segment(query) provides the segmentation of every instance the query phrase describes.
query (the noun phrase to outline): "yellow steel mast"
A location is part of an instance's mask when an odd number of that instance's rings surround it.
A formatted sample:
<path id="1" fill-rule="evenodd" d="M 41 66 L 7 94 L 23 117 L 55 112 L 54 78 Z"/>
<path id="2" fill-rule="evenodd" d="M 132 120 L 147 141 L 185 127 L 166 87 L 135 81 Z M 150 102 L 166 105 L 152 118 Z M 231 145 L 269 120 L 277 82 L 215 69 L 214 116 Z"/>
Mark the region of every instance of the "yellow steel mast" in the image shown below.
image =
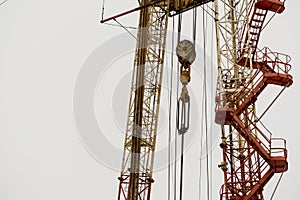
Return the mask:
<path id="1" fill-rule="evenodd" d="M 168 16 L 167 1 L 160 1 L 162 2 L 141 9 L 140 16 L 136 50 L 134 64 L 134 70 L 132 78 L 131 94 L 128 111 L 128 118 L 125 138 L 123 159 L 121 171 L 118 199 L 132 200 L 145 199 L 150 199 L 151 183 L 153 183 L 152 175 L 157 129 L 157 122 L 159 110 L 163 65 L 165 50 L 165 46 Z M 151 2 L 148 0 L 143 0 L 140 6 L 145 6 Z"/>
<path id="2" fill-rule="evenodd" d="M 124 145 L 122 164 L 120 177 L 118 178 L 120 182 L 118 194 L 118 200 L 150 200 L 150 196 L 151 186 L 154 181 L 152 177 L 157 130 L 161 88 L 163 67 L 165 52 L 166 36 L 169 16 L 173 16 L 213 0 L 159 0 L 155 1 L 143 0 L 139 2 L 139 7 L 110 18 L 100 21 L 103 23 L 112 19 L 122 16 L 131 12 L 140 10 L 140 14 L 136 49 L 134 63 L 134 69 L 132 78 L 131 93 L 128 111 L 128 117 Z"/>

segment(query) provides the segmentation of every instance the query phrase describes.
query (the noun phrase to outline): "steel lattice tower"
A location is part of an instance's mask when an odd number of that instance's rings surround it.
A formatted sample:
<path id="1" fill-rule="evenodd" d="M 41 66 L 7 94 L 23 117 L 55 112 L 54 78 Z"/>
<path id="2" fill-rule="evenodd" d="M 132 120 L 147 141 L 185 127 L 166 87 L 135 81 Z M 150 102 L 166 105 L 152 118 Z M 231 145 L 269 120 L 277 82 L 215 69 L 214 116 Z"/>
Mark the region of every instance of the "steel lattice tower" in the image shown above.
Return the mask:
<path id="1" fill-rule="evenodd" d="M 190 9 L 206 3 L 213 0 L 159 0 L 157 1 L 143 0 L 140 3 L 140 7 L 111 18 L 101 21 L 104 22 L 134 11 L 140 10 L 140 15 L 134 64 L 134 69 L 132 79 L 131 94 L 128 111 L 128 118 L 124 146 L 124 150 L 122 163 L 118 196 L 118 200 L 150 200 L 151 185 L 154 181 L 152 177 L 155 149 L 160 101 L 161 85 L 165 50 L 166 36 L 168 21 L 168 17 L 184 12 Z"/>
<path id="2" fill-rule="evenodd" d="M 218 58 L 218 76 L 216 117 L 215 121 L 222 126 L 222 143 L 220 144 L 223 154 L 223 160 L 219 166 L 224 171 L 224 183 L 221 190 L 220 199 L 223 200 L 259 200 L 263 199 L 263 188 L 275 173 L 283 173 L 288 169 L 287 152 L 284 139 L 273 138 L 271 133 L 264 129 L 261 122 L 256 115 L 255 105 L 257 98 L 266 87 L 269 84 L 285 87 L 289 87 L 293 82 L 292 77 L 288 73 L 291 67 L 289 56 L 271 51 L 266 47 L 261 50 L 257 48 L 262 29 L 268 12 L 282 13 L 285 9 L 283 0 L 242 0 L 238 1 L 230 0 L 216 0 L 215 4 Z M 282 145 L 277 145 L 279 141 Z"/>
<path id="3" fill-rule="evenodd" d="M 257 48 L 262 29 L 268 13 L 282 13 L 285 9 L 285 0 L 215 0 L 215 13 L 218 62 L 218 78 L 216 102 L 216 123 L 221 124 L 222 130 L 222 141 L 221 146 L 223 154 L 223 160 L 219 166 L 224 172 L 224 183 L 221 190 L 220 200 L 263 200 L 263 188 L 275 173 L 282 173 L 288 170 L 287 153 L 284 139 L 273 138 L 271 133 L 265 129 L 260 120 L 256 115 L 255 105 L 257 98 L 268 85 L 274 85 L 288 87 L 294 82 L 289 72 L 291 67 L 289 55 L 273 52 L 266 47 L 261 50 Z M 166 35 L 169 17 L 206 3 L 213 0 L 161 0 L 155 1 L 141 0 L 139 7 L 113 17 L 101 21 L 102 23 L 140 9 L 140 15 L 130 97 L 122 163 L 118 196 L 118 200 L 150 200 L 151 187 L 153 182 L 153 168 L 157 130 L 164 56 L 165 52 Z M 279 141 L 282 145 L 277 145 Z"/>

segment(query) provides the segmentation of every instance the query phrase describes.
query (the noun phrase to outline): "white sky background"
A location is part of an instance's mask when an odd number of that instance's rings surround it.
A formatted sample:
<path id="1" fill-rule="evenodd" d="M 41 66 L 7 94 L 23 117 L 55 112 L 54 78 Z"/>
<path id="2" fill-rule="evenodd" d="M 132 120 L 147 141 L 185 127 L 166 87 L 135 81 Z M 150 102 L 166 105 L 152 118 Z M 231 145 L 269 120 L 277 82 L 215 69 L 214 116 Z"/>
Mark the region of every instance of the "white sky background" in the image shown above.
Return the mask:
<path id="1" fill-rule="evenodd" d="M 97 0 L 90 1 L 52 0 L 10 0 L 0 7 L 0 184 L 0 200 L 82 200 L 117 199 L 117 193 L 119 172 L 106 167 L 102 165 L 90 156 L 84 148 L 77 134 L 73 114 L 72 101 L 74 88 L 77 76 L 84 62 L 93 50 L 114 36 L 125 31 L 122 29 L 106 26 L 100 24 L 101 2 Z M 298 103 L 300 99 L 298 79 L 300 62 L 297 54 L 300 50 L 300 33 L 298 12 L 300 5 L 299 1 L 287 0 L 286 5 L 286 11 L 282 14 L 275 17 L 262 35 L 259 46 L 268 46 L 273 50 L 289 54 L 292 58 L 293 69 L 291 73 L 294 77 L 294 85 L 287 89 L 264 118 L 266 123 L 276 136 L 286 138 L 289 152 L 289 171 L 285 173 L 274 199 L 298 199 L 298 193 L 300 173 L 299 151 L 299 110 Z M 153 175 L 156 181 L 153 187 L 153 199 L 166 199 L 166 170 L 160 170 Z M 138 4 L 130 0 L 123 1 L 107 0 L 106 17 L 110 16 L 134 7 Z M 214 176 L 214 182 L 213 199 L 218 199 L 218 190 L 222 183 L 222 173 L 216 166 L 221 160 L 217 157 L 222 153 L 217 147 L 214 152 L 217 158 L 213 160 Z M 188 179 L 185 184 L 186 190 L 185 195 L 186 199 L 196 199 L 198 193 L 193 188 L 197 188 L 198 183 L 196 177 L 192 181 Z M 136 25 L 138 14 L 133 14 L 120 20 L 127 24 Z M 192 171 L 193 166 L 187 163 L 192 162 L 197 153 L 190 150 L 186 166 L 187 170 Z M 265 188 L 269 191 L 273 190 L 275 181 L 280 177 L 278 175 L 273 177 L 270 187 Z M 123 65 L 130 71 L 133 60 Z M 122 142 L 118 145 L 123 146 L 122 137 L 115 139 Z M 265 95 L 266 99 L 271 101 L 272 96 Z M 187 177 L 195 177 L 191 173 L 187 172 Z M 121 77 L 111 77 L 117 81 Z M 119 115 L 126 116 L 126 112 Z M 124 98 L 127 104 L 128 100 Z"/>

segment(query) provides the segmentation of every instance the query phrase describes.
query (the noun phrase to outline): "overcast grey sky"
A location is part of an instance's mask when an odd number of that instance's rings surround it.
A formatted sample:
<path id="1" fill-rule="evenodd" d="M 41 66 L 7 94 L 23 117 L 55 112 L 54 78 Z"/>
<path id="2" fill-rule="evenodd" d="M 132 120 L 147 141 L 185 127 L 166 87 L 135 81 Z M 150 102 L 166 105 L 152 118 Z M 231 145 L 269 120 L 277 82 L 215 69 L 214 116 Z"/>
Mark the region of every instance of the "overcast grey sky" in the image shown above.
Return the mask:
<path id="1" fill-rule="evenodd" d="M 82 143 L 74 120 L 73 99 L 74 91 L 80 71 L 91 54 L 106 42 L 110 42 L 115 45 L 114 36 L 121 34 L 126 34 L 123 29 L 103 25 L 99 23 L 101 12 L 101 1 L 41 0 L 9 0 L 0 7 L 0 200 L 82 200 L 117 199 L 117 192 L 119 171 L 98 161 L 87 150 Z M 289 171 L 285 173 L 274 199 L 298 199 L 299 180 L 300 176 L 299 145 L 299 104 L 300 100 L 299 71 L 300 61 L 298 57 L 300 40 L 299 15 L 300 1 L 286 0 L 286 11 L 281 15 L 277 15 L 263 32 L 259 47 L 268 46 L 273 50 L 289 54 L 292 58 L 294 85 L 287 89 L 265 117 L 264 121 L 277 137 L 283 137 L 287 140 L 289 165 Z M 110 63 L 113 70 L 120 66 L 120 70 L 106 71 L 106 75 L 111 78 L 107 85 L 98 80 L 100 90 L 95 96 L 96 102 L 101 102 L 102 96 L 108 95 L 113 96 L 115 91 L 122 91 L 123 99 L 117 100 L 125 105 L 117 111 L 117 121 L 104 128 L 113 131 L 118 127 L 120 132 L 125 126 L 129 89 L 129 85 L 119 88 L 120 84 L 125 83 L 131 78 L 126 76 L 132 68 L 133 56 L 130 52 L 120 56 Z M 197 175 L 195 176 L 198 155 L 197 144 L 193 143 L 191 148 L 187 151 L 185 195 L 186 199 L 197 199 L 198 189 Z M 167 195 L 166 187 L 167 183 L 166 174 L 166 169 L 155 171 L 154 177 L 156 181 L 153 187 L 153 199 L 166 199 Z M 218 199 L 218 192 L 222 182 L 222 173 L 217 167 L 220 161 L 221 149 L 213 148 L 213 185 L 213 199 Z M 135 1 L 124 1 L 106 0 L 106 17 L 110 16 L 137 6 Z M 107 106 L 95 104 L 95 111 L 98 122 L 103 124 L 102 120 L 113 120 L 114 115 L 108 111 L 99 111 Z M 119 133 L 115 135 L 106 134 L 107 139 L 118 149 L 123 149 L 123 135 Z M 271 90 L 261 97 L 261 108 L 271 101 L 276 91 Z M 135 26 L 138 15 L 134 14 L 120 19 L 124 23 Z M 275 175 L 266 190 L 268 198 L 279 176 Z M 160 134 L 158 140 L 158 148 L 163 148 L 166 140 L 166 132 Z M 130 45 L 128 50 L 134 50 L 135 44 L 126 42 L 122 43 L 118 41 L 119 46 Z M 120 164 L 122 155 L 116 152 L 116 165 Z M 107 55 L 103 52 L 103 57 L 99 56 L 99 64 Z M 196 79 L 193 91 L 195 92 Z M 101 149 L 107 154 L 106 149 Z"/>

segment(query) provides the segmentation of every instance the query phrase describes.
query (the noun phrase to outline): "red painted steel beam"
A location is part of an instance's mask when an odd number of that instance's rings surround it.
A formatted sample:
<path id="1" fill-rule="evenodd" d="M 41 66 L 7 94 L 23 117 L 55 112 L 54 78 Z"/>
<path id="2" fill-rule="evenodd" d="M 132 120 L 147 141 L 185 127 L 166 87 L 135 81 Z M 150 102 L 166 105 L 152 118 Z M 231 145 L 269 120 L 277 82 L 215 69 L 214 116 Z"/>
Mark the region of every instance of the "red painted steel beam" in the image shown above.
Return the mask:
<path id="1" fill-rule="evenodd" d="M 107 22 L 111 20 L 115 20 L 115 19 L 131 13 L 137 11 L 141 10 L 142 9 L 146 8 L 150 6 L 152 6 L 160 2 L 164 1 L 165 0 L 157 0 L 159 1 L 155 1 L 147 4 L 143 6 L 137 7 L 133 9 L 127 11 L 111 17 L 104 19 L 103 19 L 99 22 L 103 23 Z"/>

